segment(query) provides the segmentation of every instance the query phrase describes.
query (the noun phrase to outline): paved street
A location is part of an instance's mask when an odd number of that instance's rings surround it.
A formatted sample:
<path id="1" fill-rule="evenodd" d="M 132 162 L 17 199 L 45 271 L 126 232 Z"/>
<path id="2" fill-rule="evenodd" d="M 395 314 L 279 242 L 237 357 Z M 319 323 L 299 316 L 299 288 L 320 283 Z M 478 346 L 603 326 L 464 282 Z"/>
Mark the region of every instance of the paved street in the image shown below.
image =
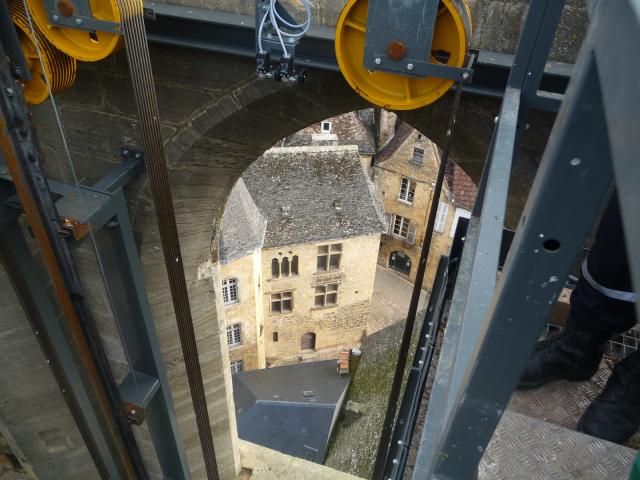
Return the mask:
<path id="1" fill-rule="evenodd" d="M 376 270 L 376 274 L 372 304 L 372 314 L 367 329 L 367 334 L 370 335 L 406 317 L 408 311 L 413 285 L 407 280 L 400 275 L 388 269 L 378 265 Z M 418 311 L 426 308 L 428 299 L 427 292 L 423 290 L 421 296 Z"/>

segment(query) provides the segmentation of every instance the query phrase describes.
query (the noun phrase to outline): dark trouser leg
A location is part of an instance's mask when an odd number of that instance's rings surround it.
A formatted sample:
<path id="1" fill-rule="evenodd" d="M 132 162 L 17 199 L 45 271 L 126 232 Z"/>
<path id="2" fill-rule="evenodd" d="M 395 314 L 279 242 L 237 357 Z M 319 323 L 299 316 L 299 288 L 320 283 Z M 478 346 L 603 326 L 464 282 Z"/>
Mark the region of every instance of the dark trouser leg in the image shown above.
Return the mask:
<path id="1" fill-rule="evenodd" d="M 583 269 L 583 274 L 578 285 L 571 298 L 571 315 L 575 317 L 582 327 L 590 331 L 610 335 L 627 331 L 636 323 L 635 306 L 636 296 L 633 292 L 628 268 L 627 255 L 617 197 L 615 195 L 608 207 L 598 231 L 595 244 Z M 640 426 L 640 352 L 635 352 L 625 358 L 616 366 L 603 391 L 591 404 L 579 422 L 578 430 L 588 434 L 614 442 L 624 442 L 635 433 Z"/>
<path id="2" fill-rule="evenodd" d="M 635 307 L 627 258 L 627 254 L 617 195 L 614 193 L 600 224 L 594 244 L 586 261 L 582 268 L 582 274 L 571 297 L 571 316 L 582 328 L 598 334 L 610 336 L 627 331 L 636 324 Z"/>

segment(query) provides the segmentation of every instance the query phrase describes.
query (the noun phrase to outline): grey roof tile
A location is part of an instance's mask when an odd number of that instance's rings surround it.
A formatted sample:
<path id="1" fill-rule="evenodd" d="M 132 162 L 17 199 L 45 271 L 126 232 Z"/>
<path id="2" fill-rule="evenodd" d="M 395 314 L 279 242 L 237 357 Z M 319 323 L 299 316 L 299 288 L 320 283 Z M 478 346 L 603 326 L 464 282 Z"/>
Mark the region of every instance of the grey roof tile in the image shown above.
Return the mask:
<path id="1" fill-rule="evenodd" d="M 274 148 L 268 151 L 248 168 L 243 178 L 250 195 L 267 221 L 263 247 L 268 248 L 381 233 L 384 231 L 384 221 L 377 206 L 374 192 L 360 162 L 357 147 L 352 146 L 296 147 Z"/>

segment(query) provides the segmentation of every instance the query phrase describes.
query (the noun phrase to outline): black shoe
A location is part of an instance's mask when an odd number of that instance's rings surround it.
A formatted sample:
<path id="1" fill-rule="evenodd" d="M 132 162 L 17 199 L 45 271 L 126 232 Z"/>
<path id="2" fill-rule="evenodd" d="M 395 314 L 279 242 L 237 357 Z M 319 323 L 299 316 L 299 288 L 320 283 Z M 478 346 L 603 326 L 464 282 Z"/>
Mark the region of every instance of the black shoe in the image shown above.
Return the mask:
<path id="1" fill-rule="evenodd" d="M 640 352 L 635 352 L 625 358 L 616 366 L 603 391 L 591 404 L 582 417 L 578 425 L 578 431 L 616 443 L 625 443 L 640 427 Z"/>
<path id="2" fill-rule="evenodd" d="M 575 381 L 586 381 L 597 372 L 602 355 L 602 346 L 607 340 L 606 335 L 598 334 L 582 329 L 571 317 L 567 321 L 566 328 L 556 336 L 539 342 L 520 380 L 518 389 L 529 389 L 536 388 L 550 381 L 564 379 Z"/>

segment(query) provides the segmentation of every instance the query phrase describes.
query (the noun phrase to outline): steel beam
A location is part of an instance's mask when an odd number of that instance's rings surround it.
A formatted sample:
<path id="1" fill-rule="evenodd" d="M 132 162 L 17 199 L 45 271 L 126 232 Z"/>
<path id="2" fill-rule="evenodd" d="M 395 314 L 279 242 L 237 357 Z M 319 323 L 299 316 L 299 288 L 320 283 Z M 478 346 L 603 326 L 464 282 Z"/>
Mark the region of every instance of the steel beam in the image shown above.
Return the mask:
<path id="1" fill-rule="evenodd" d="M 121 479 L 117 459 L 113 455 L 108 437 L 105 433 L 101 417 L 97 415 L 92 400 L 92 394 L 85 386 L 82 373 L 60 324 L 55 306 L 47 294 L 49 283 L 44 272 L 37 265 L 28 246 L 17 220 L 18 212 L 12 207 L 14 218 L 7 221 L 0 221 L 0 259 L 4 265 L 24 308 L 28 318 L 74 419 L 98 470 L 104 478 Z M 46 478 L 46 472 L 41 472 L 42 475 Z M 10 207 L 0 207 L 6 210 Z"/>
<path id="2" fill-rule="evenodd" d="M 607 8 L 607 2 L 590 0 L 589 5 L 593 12 L 592 21 L 594 32 L 590 39 L 598 67 L 598 72 L 605 98 L 604 107 L 607 123 L 607 128 L 611 143 L 611 152 L 623 221 L 632 281 L 636 292 L 640 291 L 640 253 L 636 247 L 640 244 L 640 164 L 639 160 L 640 148 L 640 137 L 638 133 L 638 112 L 640 108 L 640 93 L 636 81 L 640 76 L 640 65 L 634 47 L 640 37 L 640 0 L 624 0 L 616 3 L 616 8 Z M 621 47 L 627 47 L 628 58 L 621 54 L 610 55 L 614 48 L 618 52 Z M 640 302 L 636 302 L 636 312 L 640 319 Z"/>
<path id="3" fill-rule="evenodd" d="M 536 340 L 550 313 L 573 263 L 609 191 L 612 181 L 608 134 L 596 64 L 589 51 L 582 51 L 580 64 L 555 125 L 528 200 L 493 301 L 482 326 L 482 334 L 463 375 L 464 388 L 456 397 L 456 407 L 445 428 L 434 478 L 451 479 L 474 478 L 478 464 L 525 366 Z"/>
<path id="4" fill-rule="evenodd" d="M 123 191 L 119 189 L 112 194 L 114 213 L 107 226 L 94 233 L 95 244 L 109 298 L 115 299 L 110 305 L 122 336 L 123 346 L 128 355 L 133 370 L 119 388 L 124 401 L 146 410 L 146 419 L 154 446 L 164 477 L 177 480 L 190 478 L 190 473 L 171 395 L 170 387 L 161 353 L 153 319 L 144 284 L 142 270 L 129 218 Z M 129 411 L 130 418 L 139 418 L 136 414 Z"/>
<path id="5" fill-rule="evenodd" d="M 146 1 L 145 6 L 145 24 L 149 41 L 162 44 L 174 45 L 255 59 L 256 54 L 255 20 L 253 16 L 235 14 L 175 5 L 168 5 Z M 473 67 L 473 78 L 471 83 L 464 83 L 463 90 L 469 94 L 501 98 L 506 87 L 511 68 L 514 62 L 514 55 L 485 51 L 481 51 Z M 334 29 L 328 27 L 315 25 L 296 46 L 296 65 L 303 68 L 339 71 L 335 54 Z M 547 62 L 540 80 L 541 100 L 535 103 L 534 108 L 552 111 L 558 111 L 573 65 L 556 62 Z"/>

